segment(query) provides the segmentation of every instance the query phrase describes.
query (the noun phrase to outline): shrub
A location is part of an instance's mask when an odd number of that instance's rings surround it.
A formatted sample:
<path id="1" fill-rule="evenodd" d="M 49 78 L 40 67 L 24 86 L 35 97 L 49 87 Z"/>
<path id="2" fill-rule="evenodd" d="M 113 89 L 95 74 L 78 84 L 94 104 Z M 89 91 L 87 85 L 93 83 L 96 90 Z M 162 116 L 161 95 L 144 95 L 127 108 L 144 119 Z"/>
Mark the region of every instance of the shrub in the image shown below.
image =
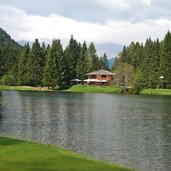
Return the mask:
<path id="1" fill-rule="evenodd" d="M 168 89 L 171 89 L 171 84 L 169 84 L 165 87 Z"/>
<path id="2" fill-rule="evenodd" d="M 12 86 L 16 85 L 16 80 L 14 76 L 12 75 L 7 74 L 5 75 L 1 78 L 1 85 Z"/>

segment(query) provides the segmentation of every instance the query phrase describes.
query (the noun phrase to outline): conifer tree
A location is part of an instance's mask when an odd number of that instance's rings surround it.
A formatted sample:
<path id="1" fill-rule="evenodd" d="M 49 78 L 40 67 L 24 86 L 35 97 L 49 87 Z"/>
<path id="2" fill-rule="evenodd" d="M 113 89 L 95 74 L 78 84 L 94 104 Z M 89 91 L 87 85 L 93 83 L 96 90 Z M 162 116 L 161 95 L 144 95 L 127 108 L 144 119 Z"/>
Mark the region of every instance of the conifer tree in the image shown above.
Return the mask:
<path id="1" fill-rule="evenodd" d="M 37 40 L 39 39 L 36 39 L 32 46 L 32 48 L 29 54 L 27 66 L 28 71 L 27 75 L 27 79 L 28 85 L 35 86 L 41 85 L 42 78 L 43 78 L 42 61 L 42 52 L 39 41 Z"/>
<path id="2" fill-rule="evenodd" d="M 161 50 L 160 65 L 160 76 L 161 74 L 164 78 L 164 82 L 171 82 L 171 33 L 169 32 L 168 32 L 165 37 L 162 43 Z"/>
<path id="3" fill-rule="evenodd" d="M 19 58 L 18 72 L 17 83 L 19 85 L 26 85 L 27 83 L 27 78 L 28 70 L 27 66 L 28 58 L 30 51 L 30 47 L 28 43 L 24 46 L 24 47 Z"/>
<path id="4" fill-rule="evenodd" d="M 43 84 L 48 87 L 55 87 L 56 83 L 56 81 L 54 78 L 55 69 L 54 66 L 54 60 L 51 53 L 51 48 L 48 48 L 48 50 L 46 56 L 46 61 L 44 70 L 43 79 Z"/>
<path id="5" fill-rule="evenodd" d="M 128 63 L 128 58 L 127 49 L 125 45 L 123 48 L 122 54 L 121 52 L 120 59 L 119 57 L 120 62 L 124 63 Z"/>
<path id="6" fill-rule="evenodd" d="M 63 51 L 61 43 L 59 39 L 57 40 L 53 40 L 52 47 L 52 48 L 48 50 L 47 56 L 46 59 L 46 63 L 44 71 L 43 81 L 46 86 L 54 88 L 57 85 L 61 84 L 61 83 L 63 79 L 62 62 L 63 55 Z"/>
<path id="7" fill-rule="evenodd" d="M 78 60 L 76 68 L 76 72 L 77 78 L 81 79 L 82 81 L 84 77 L 85 72 L 86 74 L 87 68 L 87 64 L 86 66 L 87 62 L 87 47 L 86 42 L 84 42 L 81 48 L 80 52 L 80 56 Z"/>
<path id="8" fill-rule="evenodd" d="M 109 70 L 108 61 L 106 53 L 105 52 L 102 58 L 103 64 L 102 69 L 107 70 Z"/>
<path id="9" fill-rule="evenodd" d="M 98 69 L 99 69 L 99 59 L 96 53 L 96 50 L 94 45 L 92 41 L 89 46 L 87 51 L 88 61 L 88 72 L 94 71 Z"/>
<path id="10" fill-rule="evenodd" d="M 145 82 L 147 88 L 152 88 L 153 81 L 152 78 L 152 69 L 153 71 L 152 65 L 153 61 L 154 63 L 153 58 L 153 43 L 150 38 L 148 39 L 147 39 L 145 44 L 144 53 L 145 57 L 142 62 L 142 66 L 140 67 L 142 67 L 143 75 L 146 81 Z"/>
<path id="11" fill-rule="evenodd" d="M 80 53 L 80 49 L 81 45 L 78 43 L 77 42 L 73 37 L 72 35 L 69 42 L 69 43 L 65 50 L 65 56 L 67 59 L 69 70 L 68 75 L 68 81 L 69 81 L 74 78 L 76 78 L 76 68 Z"/>

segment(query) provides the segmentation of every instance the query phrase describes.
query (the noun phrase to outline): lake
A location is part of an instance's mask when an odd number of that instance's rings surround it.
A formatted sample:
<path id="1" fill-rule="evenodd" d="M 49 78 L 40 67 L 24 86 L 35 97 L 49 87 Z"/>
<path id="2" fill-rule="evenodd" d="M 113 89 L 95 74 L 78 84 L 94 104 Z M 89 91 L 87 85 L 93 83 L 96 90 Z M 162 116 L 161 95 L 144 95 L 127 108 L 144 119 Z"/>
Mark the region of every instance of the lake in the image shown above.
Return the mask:
<path id="1" fill-rule="evenodd" d="M 46 92 L 9 91 L 0 91 L 0 134 L 33 141 L 49 144 L 55 144 L 79 153 L 84 154 L 103 160 L 123 164 L 141 171 L 171 171 L 171 96 L 151 96 L 129 95 L 114 94 L 92 93 L 68 93 Z"/>

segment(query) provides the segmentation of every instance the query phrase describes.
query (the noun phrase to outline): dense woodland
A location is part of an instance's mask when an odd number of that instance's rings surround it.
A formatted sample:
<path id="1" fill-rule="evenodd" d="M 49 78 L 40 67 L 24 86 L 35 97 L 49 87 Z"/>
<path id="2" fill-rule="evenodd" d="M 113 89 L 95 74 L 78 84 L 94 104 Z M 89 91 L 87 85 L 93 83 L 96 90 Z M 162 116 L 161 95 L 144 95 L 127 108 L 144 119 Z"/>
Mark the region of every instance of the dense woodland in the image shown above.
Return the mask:
<path id="1" fill-rule="evenodd" d="M 66 48 L 64 49 L 59 39 L 54 39 L 51 45 L 45 45 L 45 43 L 40 43 L 38 39 L 35 40 L 30 48 L 28 43 L 23 47 L 10 38 L 10 36 L 0 28 L 0 77 L 2 85 L 12 85 L 35 86 L 43 86 L 54 87 L 57 85 L 69 84 L 70 79 L 76 78 L 83 79 L 85 73 L 100 69 L 105 69 L 109 71 L 107 57 L 105 53 L 103 57 L 98 57 L 93 42 L 88 46 L 85 41 L 83 44 L 75 40 L 72 35 Z M 136 42 L 137 43 L 132 42 L 128 47 L 124 46 L 122 51 L 115 59 L 113 66 L 112 71 L 116 73 L 114 83 L 128 87 L 134 87 L 135 94 L 144 88 L 171 88 L 171 34 L 169 31 L 161 42 L 158 40 L 152 41 L 149 37 L 144 44 Z"/>
<path id="2" fill-rule="evenodd" d="M 149 37 L 144 44 L 136 43 L 132 42 L 128 47 L 124 46 L 122 51 L 115 60 L 114 64 L 113 65 L 113 69 L 115 72 L 117 76 L 116 81 L 121 84 L 134 87 L 135 91 L 136 92 L 137 92 L 144 88 L 171 88 L 171 34 L 169 31 L 161 42 L 157 39 L 158 40 L 152 41 Z"/>
<path id="3" fill-rule="evenodd" d="M 108 63 L 106 53 L 102 57 L 98 57 L 93 42 L 87 47 L 86 41 L 82 44 L 78 42 L 71 36 L 69 43 L 65 49 L 63 48 L 60 39 L 54 39 L 51 45 L 45 45 L 45 43 L 40 44 L 39 40 L 37 38 L 33 43 L 31 48 L 28 43 L 23 47 L 19 45 L 14 41 L 10 37 L 7 33 L 0 29 L 0 68 L 1 84 L 6 85 L 12 85 L 35 86 L 43 86 L 54 87 L 57 85 L 69 84 L 70 80 L 76 78 L 83 79 L 85 73 L 100 69 L 108 69 Z"/>

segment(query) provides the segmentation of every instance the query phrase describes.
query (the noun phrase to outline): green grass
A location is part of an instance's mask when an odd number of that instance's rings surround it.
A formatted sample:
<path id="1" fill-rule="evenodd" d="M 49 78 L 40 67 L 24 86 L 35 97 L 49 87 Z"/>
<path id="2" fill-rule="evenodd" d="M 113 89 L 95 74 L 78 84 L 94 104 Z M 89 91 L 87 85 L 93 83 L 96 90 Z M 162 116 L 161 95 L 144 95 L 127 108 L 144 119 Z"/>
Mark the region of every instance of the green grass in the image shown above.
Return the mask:
<path id="1" fill-rule="evenodd" d="M 131 169 L 128 169 L 118 165 L 110 164 L 103 162 L 94 160 L 90 158 L 82 156 L 72 152 L 61 149 L 61 148 L 49 145 L 39 144 L 25 141 L 8 138 L 0 136 L 0 170 L 5 171 L 131 171 Z"/>
<path id="2" fill-rule="evenodd" d="M 66 92 L 90 92 L 94 93 L 92 92 L 97 93 L 95 92 L 99 93 L 97 92 L 102 93 L 120 93 L 121 90 L 120 87 L 116 86 L 95 86 L 79 85 L 73 85 L 72 87 L 66 90 L 62 90 Z"/>
<path id="3" fill-rule="evenodd" d="M 95 94 L 95 92 L 99 93 L 97 92 L 104 93 L 119 93 L 121 91 L 120 87 L 116 86 L 90 86 L 78 85 L 74 85 L 72 86 L 68 86 L 63 88 L 59 88 L 54 90 L 48 90 L 48 88 L 46 87 L 41 88 L 41 89 L 37 87 L 23 86 L 0 86 L 0 91 L 5 90 L 10 90 L 27 91 L 55 91 L 72 92 L 94 92 Z"/>
<path id="4" fill-rule="evenodd" d="M 41 89 L 38 87 L 24 86 L 0 86 L 0 91 L 5 90 L 10 90 L 25 91 L 43 91 L 41 90 L 46 91 L 51 91 L 53 90 L 48 90 L 48 88 L 44 87 L 46 88 L 41 88 Z"/>
<path id="5" fill-rule="evenodd" d="M 140 94 L 154 95 L 171 95 L 171 89 L 145 89 L 141 91 Z"/>
<path id="6" fill-rule="evenodd" d="M 40 90 L 36 87 L 24 86 L 0 86 L 0 90 L 24 90 L 35 91 Z"/>

